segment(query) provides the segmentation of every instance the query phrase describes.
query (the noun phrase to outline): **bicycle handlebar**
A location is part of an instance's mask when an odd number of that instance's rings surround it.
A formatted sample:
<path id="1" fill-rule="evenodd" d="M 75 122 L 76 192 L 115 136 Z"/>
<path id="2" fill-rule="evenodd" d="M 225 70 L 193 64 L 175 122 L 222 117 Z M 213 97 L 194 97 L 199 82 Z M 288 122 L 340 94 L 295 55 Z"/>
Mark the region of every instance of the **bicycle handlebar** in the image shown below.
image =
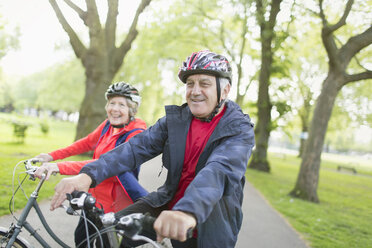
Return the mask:
<path id="1" fill-rule="evenodd" d="M 35 164 L 41 161 L 39 161 L 35 159 L 29 159 L 24 161 L 26 172 L 28 174 L 33 174 L 38 168 L 39 167 L 32 164 Z"/>
<path id="2" fill-rule="evenodd" d="M 32 158 L 32 159 L 25 160 L 24 163 L 26 171 L 25 172 L 29 175 L 29 179 L 33 180 L 34 182 L 35 178 L 35 173 L 36 171 L 39 167 L 35 165 L 33 165 L 37 163 L 42 161 L 36 158 Z M 45 174 L 44 177 L 45 179 Z"/>
<path id="3" fill-rule="evenodd" d="M 81 209 L 89 211 L 98 215 L 103 225 L 116 225 L 117 230 L 123 230 L 125 235 L 131 238 L 135 237 L 144 229 L 150 231 L 154 230 L 153 226 L 156 218 L 148 214 L 136 213 L 116 218 L 114 213 L 108 213 L 104 214 L 103 211 L 95 206 L 96 200 L 91 194 L 84 192 L 79 192 L 75 191 L 71 194 L 67 194 L 67 198 L 70 203 L 71 208 L 75 210 Z M 186 235 L 187 239 L 193 237 L 193 229 L 189 229 Z"/>
<path id="4" fill-rule="evenodd" d="M 96 199 L 92 196 L 89 194 L 85 192 L 81 192 L 75 191 L 70 194 L 67 194 L 67 198 L 70 203 L 70 206 L 75 210 L 82 209 L 86 210 L 90 210 L 94 208 L 96 203 Z"/>
<path id="5" fill-rule="evenodd" d="M 153 230 L 154 223 L 156 220 L 156 218 L 148 214 L 142 214 L 142 225 L 143 229 L 148 230 Z M 187 239 L 192 238 L 193 234 L 193 229 L 191 228 L 187 230 L 186 237 Z M 120 219 L 127 217 L 125 216 Z"/>
<path id="6" fill-rule="evenodd" d="M 24 160 L 23 162 L 25 166 L 26 171 L 25 172 L 29 175 L 31 180 L 35 180 L 35 173 L 39 166 L 33 164 L 39 163 L 43 163 L 45 161 L 41 158 L 30 158 L 32 159 Z M 41 174 L 41 178 L 39 179 L 45 179 L 47 171 L 45 169 L 44 173 Z M 58 173 L 53 171 L 51 175 L 55 175 L 54 176 Z"/>

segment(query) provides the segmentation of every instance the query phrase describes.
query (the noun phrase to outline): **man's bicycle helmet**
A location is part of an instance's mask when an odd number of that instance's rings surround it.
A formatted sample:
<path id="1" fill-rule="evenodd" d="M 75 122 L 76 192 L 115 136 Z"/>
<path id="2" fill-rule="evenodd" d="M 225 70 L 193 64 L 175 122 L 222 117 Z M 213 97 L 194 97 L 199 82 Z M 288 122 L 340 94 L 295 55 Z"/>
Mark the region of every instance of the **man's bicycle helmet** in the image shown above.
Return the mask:
<path id="1" fill-rule="evenodd" d="M 180 80 L 185 84 L 187 79 L 190 75 L 199 74 L 207 74 L 215 76 L 216 80 L 217 96 L 217 103 L 215 108 L 213 112 L 206 118 L 202 118 L 201 120 L 209 123 L 218 112 L 225 100 L 223 98 L 221 101 L 221 91 L 220 78 L 227 78 L 231 86 L 232 82 L 232 69 L 229 62 L 226 57 L 215 53 L 208 50 L 202 50 L 204 51 L 195 52 L 190 55 L 183 63 L 179 71 L 178 76 Z"/>
<path id="2" fill-rule="evenodd" d="M 203 51 L 195 52 L 184 61 L 182 66 L 179 71 L 178 76 L 180 80 L 184 83 L 186 83 L 187 77 L 194 74 L 210 74 L 219 77 L 227 78 L 231 85 L 232 79 L 232 70 L 229 61 L 223 56 L 215 53 L 208 50 Z"/>
<path id="3" fill-rule="evenodd" d="M 127 98 L 140 105 L 141 101 L 141 98 L 137 89 L 130 85 L 124 82 L 117 82 L 117 83 L 110 85 L 105 94 L 106 100 L 114 96 L 122 96 Z"/>

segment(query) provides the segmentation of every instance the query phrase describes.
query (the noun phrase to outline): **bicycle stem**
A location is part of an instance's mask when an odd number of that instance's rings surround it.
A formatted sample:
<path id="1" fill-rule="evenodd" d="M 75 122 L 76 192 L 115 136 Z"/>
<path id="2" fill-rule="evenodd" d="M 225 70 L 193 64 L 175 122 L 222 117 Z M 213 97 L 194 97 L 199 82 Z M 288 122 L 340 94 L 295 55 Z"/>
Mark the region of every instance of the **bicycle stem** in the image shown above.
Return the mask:
<path id="1" fill-rule="evenodd" d="M 31 197 L 33 197 L 37 198 L 38 196 L 38 194 L 42 186 L 45 181 L 46 176 L 43 172 L 42 177 L 39 182 L 36 188 L 31 195 Z"/>

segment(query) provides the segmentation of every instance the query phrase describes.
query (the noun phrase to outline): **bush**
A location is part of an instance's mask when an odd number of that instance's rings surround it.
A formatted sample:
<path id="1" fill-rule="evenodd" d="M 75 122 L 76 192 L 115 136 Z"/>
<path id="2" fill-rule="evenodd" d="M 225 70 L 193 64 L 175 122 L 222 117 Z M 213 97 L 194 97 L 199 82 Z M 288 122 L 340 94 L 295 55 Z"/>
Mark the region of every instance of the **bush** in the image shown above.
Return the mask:
<path id="1" fill-rule="evenodd" d="M 49 131 L 49 123 L 48 125 L 47 121 L 44 120 L 40 122 L 40 128 L 41 132 L 45 135 L 47 135 Z"/>
<path id="2" fill-rule="evenodd" d="M 26 131 L 29 126 L 29 124 L 20 122 L 14 122 L 16 121 L 12 122 L 13 128 L 13 134 L 16 139 L 18 143 L 24 143 L 24 140 L 26 136 Z"/>

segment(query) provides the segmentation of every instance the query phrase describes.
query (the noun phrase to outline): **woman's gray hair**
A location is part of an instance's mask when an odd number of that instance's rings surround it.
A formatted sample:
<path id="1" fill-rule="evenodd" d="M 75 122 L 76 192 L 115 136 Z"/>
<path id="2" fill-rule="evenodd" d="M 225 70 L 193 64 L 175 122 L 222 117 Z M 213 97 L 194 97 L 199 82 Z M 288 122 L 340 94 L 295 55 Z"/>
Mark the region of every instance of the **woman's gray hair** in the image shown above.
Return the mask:
<path id="1" fill-rule="evenodd" d="M 138 106 L 139 107 L 137 103 L 133 101 L 128 98 L 125 97 L 125 98 L 127 102 L 127 104 L 129 108 L 129 117 L 131 118 L 135 116 L 138 110 Z"/>

